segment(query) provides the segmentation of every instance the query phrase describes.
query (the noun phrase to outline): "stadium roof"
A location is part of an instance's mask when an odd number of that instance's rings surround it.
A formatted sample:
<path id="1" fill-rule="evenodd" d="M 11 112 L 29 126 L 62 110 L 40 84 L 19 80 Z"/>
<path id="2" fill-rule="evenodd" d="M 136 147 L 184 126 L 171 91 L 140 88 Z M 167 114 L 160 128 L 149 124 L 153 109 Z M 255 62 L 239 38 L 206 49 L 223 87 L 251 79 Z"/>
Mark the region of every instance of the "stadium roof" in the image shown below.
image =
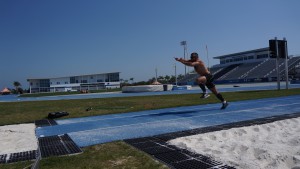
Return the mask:
<path id="1" fill-rule="evenodd" d="M 234 56 L 246 54 L 251 53 L 255 53 L 259 52 L 268 51 L 269 49 L 269 47 L 265 47 L 267 48 L 263 48 L 252 50 L 242 52 L 230 54 L 220 56 L 212 57 L 215 59 L 221 59 Z"/>

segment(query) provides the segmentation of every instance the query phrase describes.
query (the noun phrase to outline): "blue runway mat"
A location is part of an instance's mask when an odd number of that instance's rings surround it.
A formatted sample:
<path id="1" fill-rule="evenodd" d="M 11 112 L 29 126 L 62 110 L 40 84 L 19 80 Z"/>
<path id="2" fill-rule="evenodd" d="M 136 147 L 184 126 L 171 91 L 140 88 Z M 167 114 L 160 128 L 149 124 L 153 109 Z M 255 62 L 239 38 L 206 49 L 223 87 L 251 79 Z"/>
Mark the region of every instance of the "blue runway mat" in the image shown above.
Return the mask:
<path id="1" fill-rule="evenodd" d="M 233 102 L 224 110 L 220 110 L 221 104 L 213 104 L 194 106 L 171 108 L 136 112 L 119 114 L 98 116 L 79 118 L 61 120 L 57 120 L 58 125 L 45 127 L 40 127 L 36 129 L 36 133 L 37 137 L 50 136 L 54 135 L 67 134 L 72 138 L 77 145 L 81 147 L 119 140 L 142 137 L 151 136 L 166 133 L 174 132 L 215 125 L 254 119 L 278 115 L 294 113 L 300 112 L 300 95 L 283 97 L 264 99 Z"/>

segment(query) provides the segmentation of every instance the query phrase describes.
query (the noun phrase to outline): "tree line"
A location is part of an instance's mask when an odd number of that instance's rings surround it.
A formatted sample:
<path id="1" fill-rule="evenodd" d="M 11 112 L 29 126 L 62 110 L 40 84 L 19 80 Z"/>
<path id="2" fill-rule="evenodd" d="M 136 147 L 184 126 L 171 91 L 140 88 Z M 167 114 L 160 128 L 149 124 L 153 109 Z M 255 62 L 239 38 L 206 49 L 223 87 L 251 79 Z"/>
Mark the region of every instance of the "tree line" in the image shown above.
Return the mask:
<path id="1" fill-rule="evenodd" d="M 16 81 L 15 82 L 14 80 L 13 85 L 15 88 L 13 89 L 9 89 L 11 93 L 16 94 L 23 94 L 24 92 L 24 91 L 21 86 L 22 86 L 20 82 Z"/>
<path id="2" fill-rule="evenodd" d="M 149 85 L 156 81 L 156 80 L 160 83 L 163 84 L 175 84 L 176 82 L 176 78 L 173 74 L 172 76 L 167 75 L 165 76 L 158 76 L 157 79 L 155 78 L 157 77 L 153 77 L 146 81 L 142 81 L 136 82 L 135 83 L 134 78 L 130 78 L 129 80 L 124 79 L 120 79 L 121 85 L 121 86 L 136 85 Z M 182 78 L 183 80 L 184 75 L 180 74 L 177 77 L 177 81 L 181 80 Z"/>

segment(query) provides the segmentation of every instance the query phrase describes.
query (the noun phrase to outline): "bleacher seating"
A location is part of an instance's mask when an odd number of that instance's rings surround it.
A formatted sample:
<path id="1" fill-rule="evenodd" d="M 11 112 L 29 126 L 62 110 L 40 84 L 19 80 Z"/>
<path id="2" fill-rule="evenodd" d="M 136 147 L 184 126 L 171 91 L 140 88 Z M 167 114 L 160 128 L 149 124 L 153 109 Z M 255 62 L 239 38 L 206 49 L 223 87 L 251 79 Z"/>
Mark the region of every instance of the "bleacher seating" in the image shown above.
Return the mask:
<path id="1" fill-rule="evenodd" d="M 238 75 L 238 79 L 245 79 L 246 76 L 248 76 L 248 74 L 256 69 L 260 69 L 258 68 L 270 59 L 265 59 L 264 61 L 257 63 L 252 66 L 252 64 L 248 63 L 250 64 L 244 64 L 246 65 L 244 66 L 249 65 L 250 69 L 246 72 L 239 76 Z"/>
<path id="2" fill-rule="evenodd" d="M 215 67 L 217 68 L 213 67 L 209 69 L 212 74 L 216 74 L 223 70 L 225 67 Z"/>
<path id="3" fill-rule="evenodd" d="M 214 73 L 215 81 L 245 80 L 248 79 L 273 79 L 277 77 L 276 63 L 276 59 L 267 59 L 261 62 L 257 62 L 240 64 L 235 64 L 227 66 L 223 66 L 223 68 L 220 64 L 219 66 L 210 68 L 210 71 L 213 75 Z M 296 65 L 300 65 L 300 58 L 299 56 L 297 57 L 293 57 L 288 60 L 288 69 L 290 73 Z M 187 76 L 180 80 L 180 83 L 194 82 L 198 75 L 194 72 L 193 73 L 187 74 Z M 280 75 L 283 76 L 285 75 L 285 60 L 280 58 L 279 63 L 279 67 Z"/>
<path id="4" fill-rule="evenodd" d="M 288 70 L 291 71 L 295 65 L 298 65 L 296 64 L 300 63 L 300 57 L 294 57 L 296 58 L 292 58 L 288 60 Z M 283 59 L 281 59 L 279 65 L 279 70 L 280 76 L 286 75 L 285 74 L 285 60 Z M 270 72 L 269 72 L 265 75 L 263 76 L 266 77 L 277 77 L 277 72 L 275 68 Z"/>
<path id="5" fill-rule="evenodd" d="M 179 81 L 178 79 L 178 84 L 181 85 L 186 85 L 190 83 L 194 82 L 198 75 L 198 74 L 194 72 L 190 72 L 192 73 L 189 73 L 181 79 Z"/>
<path id="6" fill-rule="evenodd" d="M 232 64 L 234 65 L 230 65 L 224 68 L 220 71 L 214 74 L 215 79 L 218 79 L 219 78 L 230 71 L 234 69 L 238 66 L 242 64 Z"/>
<path id="7" fill-rule="evenodd" d="M 275 68 L 276 62 L 276 60 L 274 59 L 270 59 L 257 66 L 258 67 L 252 70 L 254 71 L 249 72 L 246 76 L 242 77 L 245 79 L 246 78 L 250 79 L 248 78 L 258 78 L 262 77 L 267 73 L 271 71 L 271 70 Z"/>

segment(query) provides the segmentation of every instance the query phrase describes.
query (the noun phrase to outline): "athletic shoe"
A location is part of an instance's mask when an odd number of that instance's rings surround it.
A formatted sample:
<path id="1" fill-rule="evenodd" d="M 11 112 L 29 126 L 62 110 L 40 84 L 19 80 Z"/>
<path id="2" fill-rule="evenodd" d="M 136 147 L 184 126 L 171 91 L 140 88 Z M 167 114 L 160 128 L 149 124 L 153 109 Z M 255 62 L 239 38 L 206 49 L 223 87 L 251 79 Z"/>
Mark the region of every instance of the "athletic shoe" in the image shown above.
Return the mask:
<path id="1" fill-rule="evenodd" d="M 229 104 L 226 100 L 223 104 L 222 102 L 222 106 L 221 109 L 225 109 Z"/>
<path id="2" fill-rule="evenodd" d="M 92 107 L 89 107 L 85 110 L 88 111 L 92 110 Z"/>
<path id="3" fill-rule="evenodd" d="M 207 93 L 203 93 L 201 97 L 199 98 L 204 99 L 205 99 L 209 97 L 210 95 Z"/>

